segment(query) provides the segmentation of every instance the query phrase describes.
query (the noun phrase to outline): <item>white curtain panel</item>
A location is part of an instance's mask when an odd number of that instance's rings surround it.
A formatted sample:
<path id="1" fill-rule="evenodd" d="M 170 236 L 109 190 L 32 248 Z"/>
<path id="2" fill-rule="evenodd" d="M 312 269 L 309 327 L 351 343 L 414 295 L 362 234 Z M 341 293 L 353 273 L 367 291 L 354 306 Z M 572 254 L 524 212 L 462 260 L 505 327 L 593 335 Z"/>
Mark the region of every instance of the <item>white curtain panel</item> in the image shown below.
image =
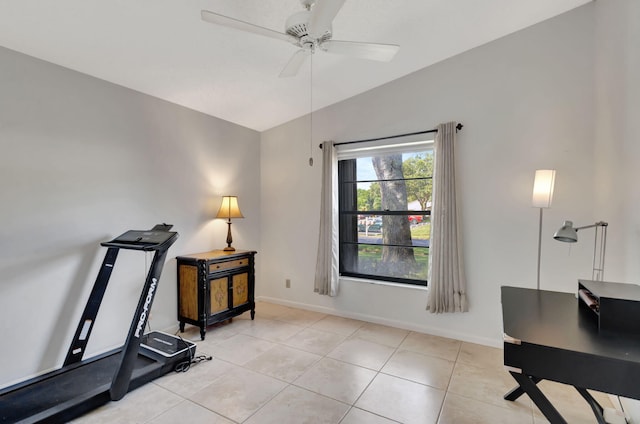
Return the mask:
<path id="1" fill-rule="evenodd" d="M 332 142 L 323 142 L 322 147 L 323 152 L 322 173 L 320 227 L 314 287 L 314 291 L 322 295 L 334 296 L 338 294 L 339 261 L 338 254 L 339 250 L 338 229 L 338 192 L 337 187 L 338 183 L 336 151 Z"/>
<path id="2" fill-rule="evenodd" d="M 433 313 L 456 312 L 464 312 L 468 311 L 465 276 L 463 262 L 461 232 L 456 191 L 455 164 L 456 122 L 451 122 L 438 125 L 434 148 L 433 198 L 431 215 L 430 264 L 427 310 Z"/>

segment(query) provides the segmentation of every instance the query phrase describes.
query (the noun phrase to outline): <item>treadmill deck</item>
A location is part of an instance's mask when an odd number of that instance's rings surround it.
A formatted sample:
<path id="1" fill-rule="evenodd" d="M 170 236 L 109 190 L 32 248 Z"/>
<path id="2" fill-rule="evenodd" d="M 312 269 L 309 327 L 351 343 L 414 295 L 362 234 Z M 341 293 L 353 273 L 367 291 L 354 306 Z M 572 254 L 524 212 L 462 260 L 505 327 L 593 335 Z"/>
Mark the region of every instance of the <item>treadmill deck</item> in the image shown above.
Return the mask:
<path id="1" fill-rule="evenodd" d="M 111 401 L 109 392 L 113 376 L 120 362 L 120 349 L 80 363 L 72 369 L 67 369 L 63 374 L 57 370 L 7 388 L 0 392 L 0 423 L 36 423 L 45 420 L 52 423 L 57 422 L 63 423 L 68 421 Z M 174 363 L 164 364 L 138 354 L 133 371 L 129 391 L 165 374 L 173 369 Z"/>

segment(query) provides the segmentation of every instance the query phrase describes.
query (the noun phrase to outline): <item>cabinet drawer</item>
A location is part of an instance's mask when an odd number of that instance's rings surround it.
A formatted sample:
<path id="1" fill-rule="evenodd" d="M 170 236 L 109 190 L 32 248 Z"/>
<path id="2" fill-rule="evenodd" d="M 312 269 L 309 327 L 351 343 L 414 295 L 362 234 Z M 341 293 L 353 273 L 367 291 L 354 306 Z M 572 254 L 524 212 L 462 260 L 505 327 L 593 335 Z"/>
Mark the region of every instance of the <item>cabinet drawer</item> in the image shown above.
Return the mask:
<path id="1" fill-rule="evenodd" d="M 248 266 L 249 262 L 249 258 L 243 258 L 235 260 L 222 262 L 212 263 L 209 266 L 209 273 L 236 268 Z"/>

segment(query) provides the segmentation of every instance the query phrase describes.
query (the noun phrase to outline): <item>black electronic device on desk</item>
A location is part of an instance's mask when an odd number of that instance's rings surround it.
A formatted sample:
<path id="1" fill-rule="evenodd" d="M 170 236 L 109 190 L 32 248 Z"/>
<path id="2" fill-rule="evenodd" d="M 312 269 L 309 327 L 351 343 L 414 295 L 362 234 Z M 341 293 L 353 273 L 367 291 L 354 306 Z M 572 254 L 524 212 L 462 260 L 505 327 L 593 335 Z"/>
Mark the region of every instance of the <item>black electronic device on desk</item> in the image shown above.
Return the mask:
<path id="1" fill-rule="evenodd" d="M 112 400 L 119 400 L 128 392 L 173 370 L 178 362 L 184 360 L 184 353 L 159 359 L 150 355 L 140 354 L 140 345 L 166 257 L 167 251 L 178 237 L 178 233 L 170 231 L 171 225 L 161 224 L 148 231 L 131 230 L 101 245 L 108 248 L 104 259 L 69 348 L 63 366 L 59 369 L 0 390 L 0 423 L 65 423 Z M 155 252 L 136 308 L 126 340 L 122 347 L 89 359 L 82 358 L 92 330 L 120 248 Z M 195 352 L 195 344 L 191 349 Z"/>
<path id="2" fill-rule="evenodd" d="M 632 284 L 584 280 L 578 280 L 579 307 L 589 312 L 590 316 L 597 322 L 599 331 L 635 335 L 640 335 L 640 286 Z"/>

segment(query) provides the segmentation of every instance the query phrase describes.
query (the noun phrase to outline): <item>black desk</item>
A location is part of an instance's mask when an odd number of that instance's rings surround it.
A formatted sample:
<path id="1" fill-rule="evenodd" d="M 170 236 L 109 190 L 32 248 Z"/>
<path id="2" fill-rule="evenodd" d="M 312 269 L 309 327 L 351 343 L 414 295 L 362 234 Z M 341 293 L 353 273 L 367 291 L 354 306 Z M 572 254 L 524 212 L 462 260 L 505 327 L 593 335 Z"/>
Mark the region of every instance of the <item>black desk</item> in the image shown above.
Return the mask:
<path id="1" fill-rule="evenodd" d="M 590 405 L 599 422 L 605 424 L 602 408 L 585 389 L 590 389 L 640 400 L 640 337 L 627 335 L 599 332 L 597 321 L 583 308 L 578 308 L 578 300 L 574 294 L 510 287 L 501 287 L 504 334 L 504 364 L 520 386 L 505 395 L 505 399 L 513 401 L 525 392 L 552 424 L 567 424 L 564 419 L 536 385 L 542 379 L 573 385 Z"/>

